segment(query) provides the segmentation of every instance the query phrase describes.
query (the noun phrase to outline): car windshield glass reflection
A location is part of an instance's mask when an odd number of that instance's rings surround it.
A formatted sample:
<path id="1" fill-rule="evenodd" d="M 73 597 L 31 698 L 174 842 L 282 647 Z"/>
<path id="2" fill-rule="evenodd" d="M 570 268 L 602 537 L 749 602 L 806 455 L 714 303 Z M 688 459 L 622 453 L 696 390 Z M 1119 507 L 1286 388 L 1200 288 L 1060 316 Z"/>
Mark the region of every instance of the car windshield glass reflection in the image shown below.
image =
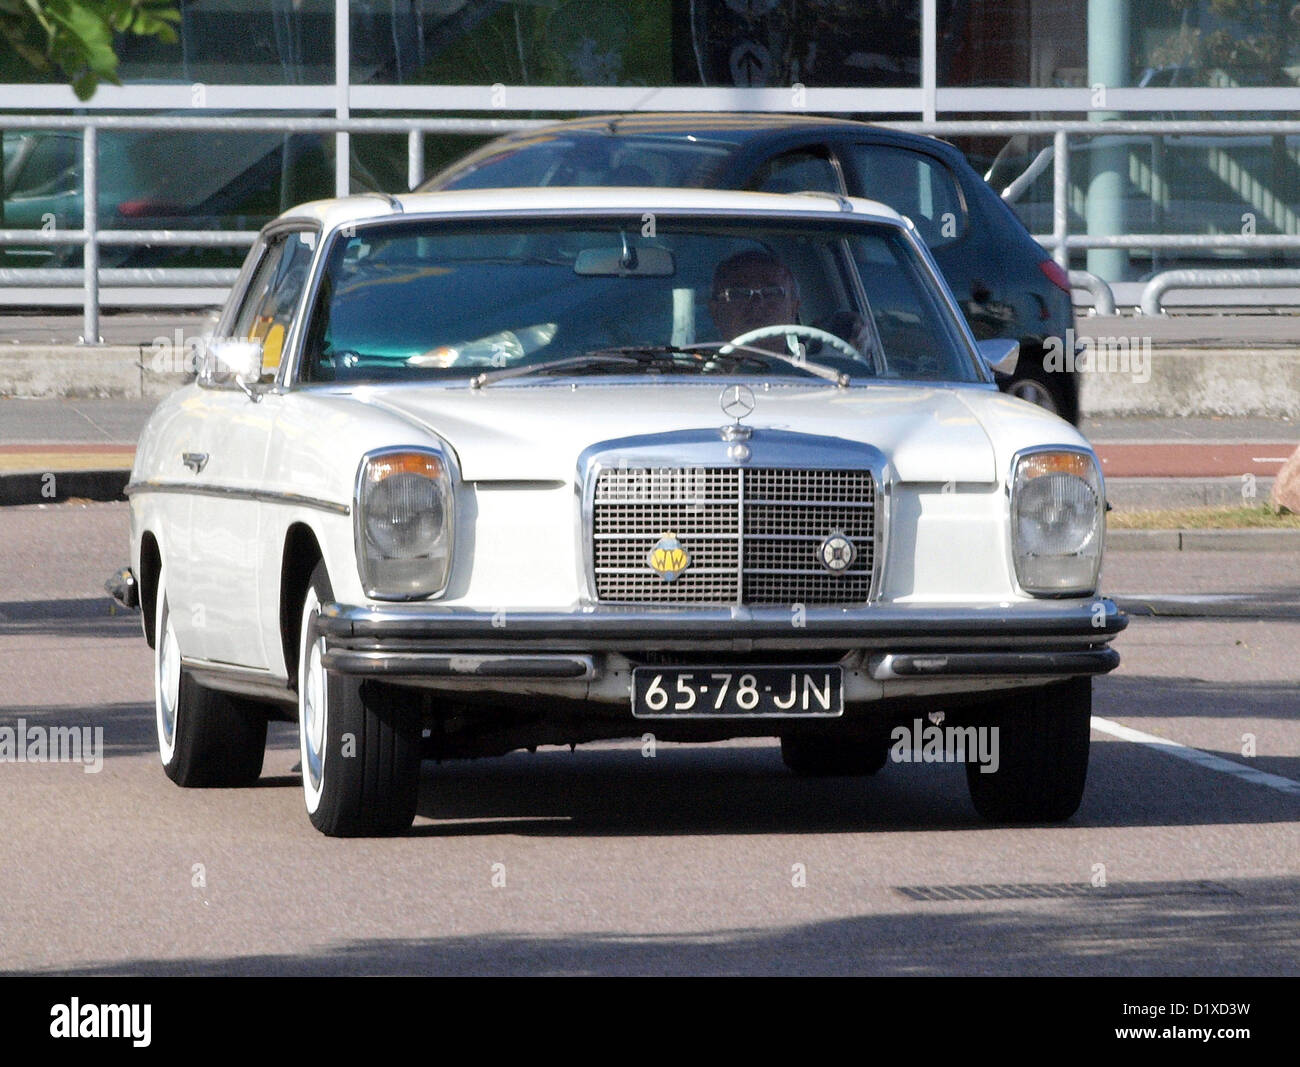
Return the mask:
<path id="1" fill-rule="evenodd" d="M 637 218 L 575 224 L 570 220 L 452 224 L 423 220 L 377 223 L 337 236 L 331 246 L 306 334 L 300 378 L 304 382 L 465 379 L 496 370 L 530 370 L 540 374 L 738 375 L 806 377 L 799 360 L 852 377 L 976 381 L 978 373 L 953 317 L 912 248 L 894 227 L 750 218 L 733 220 Z M 653 359 L 608 358 L 610 350 L 654 352 Z"/>

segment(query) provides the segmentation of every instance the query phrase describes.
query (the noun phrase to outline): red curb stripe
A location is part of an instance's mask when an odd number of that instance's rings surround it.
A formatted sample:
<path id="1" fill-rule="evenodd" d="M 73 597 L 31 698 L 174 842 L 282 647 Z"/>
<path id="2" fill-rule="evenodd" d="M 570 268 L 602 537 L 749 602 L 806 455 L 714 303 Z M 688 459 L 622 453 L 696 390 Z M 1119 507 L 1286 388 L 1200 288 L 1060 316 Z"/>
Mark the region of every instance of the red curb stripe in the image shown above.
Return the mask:
<path id="1" fill-rule="evenodd" d="M 1106 477 L 1238 477 L 1242 475 L 1273 476 L 1297 447 L 1295 442 L 1249 442 L 1243 443 L 1169 444 L 1103 444 L 1095 446 Z"/>

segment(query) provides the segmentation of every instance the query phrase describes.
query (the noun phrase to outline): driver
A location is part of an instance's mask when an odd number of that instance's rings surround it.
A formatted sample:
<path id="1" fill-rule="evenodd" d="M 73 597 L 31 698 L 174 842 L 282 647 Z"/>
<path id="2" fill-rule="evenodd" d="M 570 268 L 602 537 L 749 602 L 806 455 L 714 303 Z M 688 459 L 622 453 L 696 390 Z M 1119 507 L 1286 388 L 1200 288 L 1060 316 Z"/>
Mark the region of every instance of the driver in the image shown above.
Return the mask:
<path id="1" fill-rule="evenodd" d="M 713 277 L 710 312 L 723 341 L 729 341 L 749 331 L 767 326 L 799 323 L 800 299 L 796 280 L 790 270 L 776 257 L 764 251 L 750 250 L 733 255 L 718 266 Z M 785 338 L 777 336 L 755 342 L 755 346 L 773 351 L 785 351 Z"/>

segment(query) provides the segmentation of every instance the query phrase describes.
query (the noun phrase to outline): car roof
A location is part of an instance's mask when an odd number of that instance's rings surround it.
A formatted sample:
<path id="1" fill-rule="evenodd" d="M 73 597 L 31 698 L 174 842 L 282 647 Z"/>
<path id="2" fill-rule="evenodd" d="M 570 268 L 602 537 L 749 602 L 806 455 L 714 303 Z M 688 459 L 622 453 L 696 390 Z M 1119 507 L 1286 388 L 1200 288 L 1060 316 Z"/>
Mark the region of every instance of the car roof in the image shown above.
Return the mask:
<path id="1" fill-rule="evenodd" d="M 813 193 L 774 193 L 688 188 L 638 187 L 530 187 L 521 189 L 480 189 L 396 194 L 366 194 L 312 202 L 288 210 L 280 219 L 311 219 L 328 229 L 352 223 L 415 215 L 458 213 L 473 216 L 527 212 L 554 212 L 589 211 L 604 214 L 624 212 L 637 219 L 658 212 L 753 212 L 757 214 L 797 214 L 811 217 L 868 219 L 911 227 L 909 222 L 888 206 L 872 200 Z"/>
<path id="2" fill-rule="evenodd" d="M 562 133 L 587 133 L 608 135 L 669 136 L 678 137 L 692 134 L 738 145 L 764 136 L 794 132 L 848 132 L 869 130 L 889 134 L 901 132 L 884 127 L 852 120 L 812 115 L 781 113 L 686 112 L 682 113 L 638 113 L 589 116 L 520 131 L 507 136 L 510 140 L 552 136 Z"/>
<path id="3" fill-rule="evenodd" d="M 805 114 L 708 112 L 638 113 L 589 116 L 515 131 L 487 143 L 473 153 L 544 142 L 562 136 L 587 136 L 596 137 L 629 136 L 648 138 L 679 139 L 689 137 L 738 150 L 761 143 L 841 138 L 869 134 L 872 140 L 885 140 L 900 145 L 936 147 L 956 151 L 950 142 L 932 136 L 849 119 Z"/>

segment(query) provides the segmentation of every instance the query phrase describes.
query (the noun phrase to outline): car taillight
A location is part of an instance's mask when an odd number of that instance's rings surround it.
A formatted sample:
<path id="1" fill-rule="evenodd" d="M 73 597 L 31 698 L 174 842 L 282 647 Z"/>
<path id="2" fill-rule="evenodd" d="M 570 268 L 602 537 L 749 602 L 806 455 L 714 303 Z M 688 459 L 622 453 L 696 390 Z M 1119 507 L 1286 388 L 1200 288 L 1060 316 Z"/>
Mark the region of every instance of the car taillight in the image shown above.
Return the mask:
<path id="1" fill-rule="evenodd" d="M 1068 295 L 1072 293 L 1068 272 L 1052 259 L 1045 259 L 1039 263 L 1040 270 L 1049 280 Z"/>
<path id="2" fill-rule="evenodd" d="M 122 202 L 118 206 L 118 215 L 125 218 L 164 217 L 175 217 L 183 215 L 186 211 L 180 206 L 171 202 L 143 199 Z"/>

